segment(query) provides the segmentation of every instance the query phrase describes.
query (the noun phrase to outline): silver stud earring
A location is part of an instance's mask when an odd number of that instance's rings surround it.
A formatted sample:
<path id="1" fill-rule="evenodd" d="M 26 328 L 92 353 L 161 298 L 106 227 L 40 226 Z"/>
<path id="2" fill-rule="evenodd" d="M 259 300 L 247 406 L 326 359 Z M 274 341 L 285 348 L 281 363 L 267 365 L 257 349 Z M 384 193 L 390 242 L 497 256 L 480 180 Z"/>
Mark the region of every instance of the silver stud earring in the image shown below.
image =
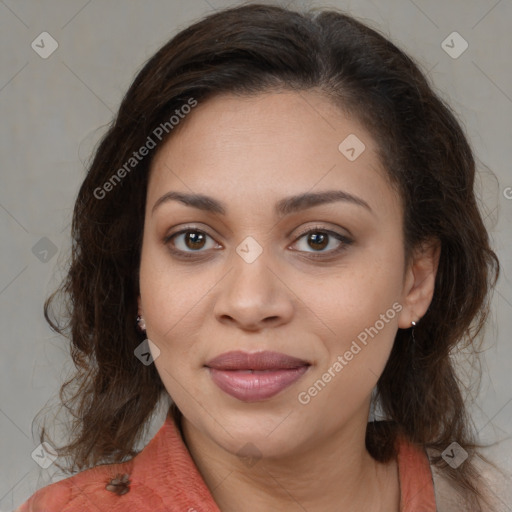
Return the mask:
<path id="1" fill-rule="evenodd" d="M 413 347 L 413 350 L 416 343 L 416 340 L 414 334 L 415 326 L 418 324 L 414 321 L 412 321 L 411 324 L 412 326 L 411 331 L 411 335 Z"/>
<path id="2" fill-rule="evenodd" d="M 414 331 L 415 331 L 416 322 L 412 320 L 411 325 L 412 325 L 411 332 L 411 340 L 410 347 L 411 353 L 412 369 L 414 373 L 418 370 L 417 353 L 417 343 L 415 337 Z"/>
<path id="3" fill-rule="evenodd" d="M 136 319 L 137 324 L 140 331 L 143 332 L 146 330 L 146 326 L 143 317 L 140 315 L 138 315 Z"/>

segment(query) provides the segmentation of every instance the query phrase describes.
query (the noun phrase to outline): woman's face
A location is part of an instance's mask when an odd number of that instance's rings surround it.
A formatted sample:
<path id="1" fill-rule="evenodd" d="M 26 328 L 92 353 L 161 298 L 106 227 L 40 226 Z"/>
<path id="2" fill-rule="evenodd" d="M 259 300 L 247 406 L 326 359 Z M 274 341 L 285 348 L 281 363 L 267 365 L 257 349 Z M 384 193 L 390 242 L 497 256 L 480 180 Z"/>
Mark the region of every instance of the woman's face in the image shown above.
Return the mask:
<path id="1" fill-rule="evenodd" d="M 401 205 L 397 196 L 388 183 L 376 153 L 376 143 L 355 119 L 349 119 L 326 99 L 312 92 L 265 93 L 254 97 L 219 96 L 196 107 L 176 133 L 166 142 L 153 161 L 148 189 L 140 273 L 139 309 L 146 323 L 147 336 L 161 351 L 154 361 L 164 385 L 186 419 L 198 431 L 233 454 L 251 442 L 265 456 L 283 456 L 308 447 L 349 426 L 364 430 L 372 391 L 388 359 L 398 327 L 406 328 L 425 311 L 412 311 L 406 297 L 412 286 L 405 268 Z M 197 205 L 166 197 L 170 192 L 204 197 Z M 213 369 L 212 359 L 231 351 L 240 351 L 239 357 L 228 357 Z M 245 356 L 264 351 L 278 353 L 257 361 Z M 330 190 L 332 201 L 316 200 Z"/>

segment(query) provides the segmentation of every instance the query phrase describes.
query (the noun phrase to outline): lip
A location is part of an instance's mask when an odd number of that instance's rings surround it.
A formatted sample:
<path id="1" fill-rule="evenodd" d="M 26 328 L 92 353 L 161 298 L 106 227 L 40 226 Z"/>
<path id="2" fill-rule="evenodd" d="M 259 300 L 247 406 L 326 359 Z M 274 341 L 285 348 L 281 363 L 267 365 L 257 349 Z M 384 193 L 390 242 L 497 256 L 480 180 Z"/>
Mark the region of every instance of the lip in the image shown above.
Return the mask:
<path id="1" fill-rule="evenodd" d="M 281 353 L 267 351 L 252 353 L 237 351 L 231 351 L 220 355 L 205 364 L 214 383 L 224 392 L 242 401 L 251 402 L 263 400 L 274 396 L 293 384 L 309 369 L 310 363 L 301 359 Z"/>

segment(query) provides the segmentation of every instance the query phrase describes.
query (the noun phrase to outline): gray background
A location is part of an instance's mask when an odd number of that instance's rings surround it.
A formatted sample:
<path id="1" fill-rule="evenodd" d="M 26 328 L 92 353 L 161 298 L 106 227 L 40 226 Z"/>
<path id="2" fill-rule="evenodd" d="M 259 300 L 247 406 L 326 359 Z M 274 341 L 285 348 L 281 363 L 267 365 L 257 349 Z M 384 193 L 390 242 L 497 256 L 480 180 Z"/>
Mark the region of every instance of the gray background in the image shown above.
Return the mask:
<path id="1" fill-rule="evenodd" d="M 0 411 L 0 511 L 14 508 L 41 486 L 60 477 L 52 467 L 42 470 L 30 456 L 38 444 L 32 436 L 32 421 L 43 406 L 56 404 L 59 384 L 71 368 L 65 341 L 52 334 L 42 315 L 43 301 L 58 283 L 69 251 L 69 225 L 74 199 L 84 175 L 84 166 L 137 70 L 166 41 L 184 27 L 213 10 L 239 3 L 222 0 L 151 0 L 147 1 L 93 0 L 53 1 L 21 0 L 0 0 L 0 80 L 1 156 L 0 231 L 2 242 L 2 265 L 0 271 L 1 364 Z M 484 442 L 512 434 L 512 393 L 510 376 L 512 315 L 512 229 L 511 121 L 512 117 L 511 29 L 512 7 L 510 0 L 422 0 L 348 1 L 340 0 L 331 2 L 280 2 L 284 5 L 333 6 L 344 9 L 383 32 L 414 57 L 433 82 L 440 95 L 454 107 L 472 143 L 482 168 L 476 186 L 503 270 L 492 304 L 492 313 L 486 333 L 481 388 L 473 387 L 475 423 Z M 457 59 L 449 56 L 440 44 L 456 30 L 470 45 Z M 45 60 L 30 46 L 46 30 L 58 43 L 58 49 Z M 495 461 L 511 469 L 511 441 L 493 450 Z M 164 417 L 156 417 L 148 437 L 152 436 Z M 454 51 L 461 48 L 459 41 L 453 43 Z"/>

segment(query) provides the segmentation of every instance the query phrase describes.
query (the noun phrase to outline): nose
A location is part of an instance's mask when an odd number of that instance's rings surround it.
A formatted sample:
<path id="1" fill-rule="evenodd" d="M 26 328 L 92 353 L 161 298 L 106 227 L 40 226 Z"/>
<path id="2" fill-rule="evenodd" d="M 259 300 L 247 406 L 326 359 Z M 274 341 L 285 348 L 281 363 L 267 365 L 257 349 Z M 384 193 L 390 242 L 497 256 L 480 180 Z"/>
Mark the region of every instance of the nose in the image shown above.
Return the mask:
<path id="1" fill-rule="evenodd" d="M 257 331 L 269 327 L 276 327 L 290 321 L 294 312 L 293 294 L 289 287 L 267 264 L 266 259 L 262 253 L 253 263 L 248 263 L 241 258 L 237 257 L 232 269 L 222 282 L 222 287 L 214 308 L 214 313 L 217 320 L 222 323 L 235 325 L 239 328 L 248 331 Z"/>

